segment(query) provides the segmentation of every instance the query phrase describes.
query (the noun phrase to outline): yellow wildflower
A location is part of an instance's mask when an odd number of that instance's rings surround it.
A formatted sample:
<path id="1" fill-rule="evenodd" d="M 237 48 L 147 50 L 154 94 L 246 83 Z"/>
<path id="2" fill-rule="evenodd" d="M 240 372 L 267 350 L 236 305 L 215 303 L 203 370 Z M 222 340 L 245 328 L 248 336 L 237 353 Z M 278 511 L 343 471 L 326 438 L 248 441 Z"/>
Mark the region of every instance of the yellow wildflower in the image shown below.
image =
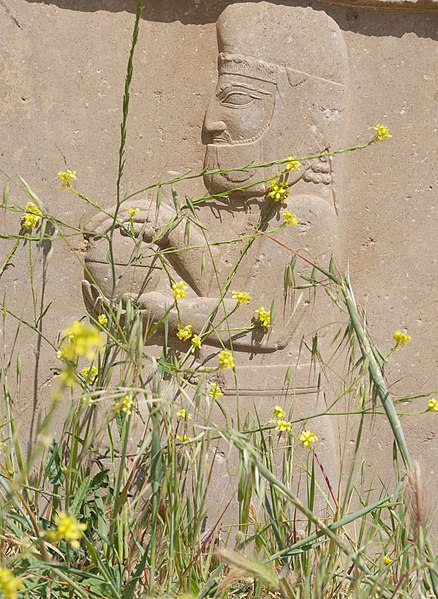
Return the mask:
<path id="1" fill-rule="evenodd" d="M 438 400 L 435 398 L 431 398 L 428 402 L 428 411 L 433 412 L 438 412 Z"/>
<path id="2" fill-rule="evenodd" d="M 140 208 L 130 207 L 128 209 L 128 214 L 131 218 L 138 214 L 140 212 Z"/>
<path id="3" fill-rule="evenodd" d="M 177 417 L 178 417 L 182 419 L 188 420 L 192 419 L 192 415 L 185 409 L 181 409 L 176 413 Z"/>
<path id="4" fill-rule="evenodd" d="M 15 577 L 13 573 L 10 569 L 0 568 L 0 590 L 6 599 L 17 599 L 17 592 L 24 589 L 24 585 L 23 581 L 19 578 Z"/>
<path id="5" fill-rule="evenodd" d="M 84 523 L 79 523 L 76 517 L 61 511 L 59 514 L 55 516 L 55 521 L 56 529 L 49 531 L 47 536 L 50 542 L 57 542 L 61 540 L 64 540 L 69 543 L 75 548 L 79 548 L 81 539 L 83 535 L 83 530 L 84 532 L 88 526 Z"/>
<path id="6" fill-rule="evenodd" d="M 388 556 L 386 554 L 383 558 L 383 560 L 386 566 L 387 565 L 388 565 L 392 563 L 392 559 Z"/>
<path id="7" fill-rule="evenodd" d="M 213 399 L 217 399 L 223 395 L 222 391 L 219 385 L 218 384 L 213 382 L 211 385 L 208 395 L 212 397 Z"/>
<path id="8" fill-rule="evenodd" d="M 118 401 L 115 402 L 114 407 L 115 411 L 118 413 L 123 412 L 128 415 L 132 414 L 133 399 L 132 398 L 129 394 L 127 394 Z"/>
<path id="9" fill-rule="evenodd" d="M 219 367 L 222 369 L 234 368 L 235 367 L 233 355 L 227 350 L 226 351 L 225 349 L 220 352 L 218 356 L 219 362 Z"/>
<path id="10" fill-rule="evenodd" d="M 91 398 L 90 396 L 82 396 L 81 401 L 85 403 L 87 407 L 91 407 L 96 404 L 95 403 Z"/>
<path id="11" fill-rule="evenodd" d="M 179 339 L 183 341 L 186 341 L 192 337 L 192 325 L 188 324 L 190 325 L 183 326 L 179 324 L 177 326 L 177 332 L 176 334 Z"/>
<path id="12" fill-rule="evenodd" d="M 71 187 L 71 180 L 75 179 L 76 180 L 77 179 L 75 170 L 67 169 L 67 171 L 62 171 L 58 172 L 58 176 L 62 181 L 61 188 Z"/>
<path id="13" fill-rule="evenodd" d="M 236 299 L 238 305 L 246 303 L 250 301 L 251 299 L 251 295 L 250 297 L 249 293 L 245 292 L 232 291 L 232 299 Z"/>
<path id="14" fill-rule="evenodd" d="M 273 414 L 274 418 L 279 419 L 284 419 L 286 415 L 286 413 L 283 408 L 279 407 L 281 406 L 276 405 L 273 410 Z"/>
<path id="15" fill-rule="evenodd" d="M 318 437 L 312 432 L 308 430 L 303 430 L 301 434 L 298 437 L 299 441 L 303 444 L 303 446 L 307 448 L 311 448 L 312 444 L 318 441 Z"/>
<path id="16" fill-rule="evenodd" d="M 389 138 L 392 137 L 389 133 L 389 128 L 381 124 L 378 124 L 372 128 L 376 131 L 376 133 L 375 137 L 376 137 L 378 141 L 384 141 L 385 138 Z"/>
<path id="17" fill-rule="evenodd" d="M 100 314 L 98 317 L 98 321 L 100 325 L 105 326 L 108 324 L 108 319 L 106 315 L 104 314 Z"/>
<path id="18" fill-rule="evenodd" d="M 183 443 L 190 441 L 191 441 L 191 437 L 189 435 L 185 434 L 181 435 L 178 435 L 176 436 L 177 440 Z"/>
<path id="19" fill-rule="evenodd" d="M 202 340 L 200 336 L 195 334 L 192 338 L 191 341 L 193 351 L 196 349 L 200 349 L 202 346 Z"/>
<path id="20" fill-rule="evenodd" d="M 276 423 L 277 423 L 277 425 L 274 430 L 278 430 L 280 433 L 285 432 L 290 432 L 292 428 L 292 423 L 283 419 L 278 419 Z"/>
<path id="21" fill-rule="evenodd" d="M 59 380 L 62 384 L 63 385 L 67 387 L 73 387 L 73 386 L 76 381 L 76 370 L 74 367 L 68 366 L 59 374 Z M 60 357 L 59 354 L 58 357 Z M 59 351 L 58 354 L 60 353 Z"/>
<path id="22" fill-rule="evenodd" d="M 26 210 L 26 214 L 23 215 L 22 220 L 22 227 L 29 230 L 32 230 L 32 228 L 36 227 L 42 216 L 42 212 L 37 205 L 30 201 L 27 205 Z"/>
<path id="23" fill-rule="evenodd" d="M 84 367 L 80 372 L 81 376 L 85 379 L 92 385 L 94 384 L 97 378 L 98 373 L 98 369 L 95 365 L 90 367 Z"/>
<path id="24" fill-rule="evenodd" d="M 288 157 L 288 161 L 285 165 L 285 171 L 288 171 L 286 172 L 297 170 L 301 165 L 301 163 L 297 160 L 292 157 Z"/>
<path id="25" fill-rule="evenodd" d="M 285 182 L 274 180 L 269 187 L 268 196 L 273 199 L 277 202 L 283 202 L 285 198 L 287 198 L 289 194 L 288 188 L 288 184 Z"/>
<path id="26" fill-rule="evenodd" d="M 257 315 L 257 320 L 260 325 L 266 328 L 270 326 L 271 317 L 270 310 L 265 310 L 263 306 L 261 308 L 255 311 Z"/>
<path id="27" fill-rule="evenodd" d="M 71 361 L 79 357 L 84 355 L 90 360 L 94 359 L 96 350 L 100 348 L 102 344 L 100 332 L 96 327 L 76 320 L 71 326 L 63 331 L 63 339 L 61 343 L 61 347 L 57 354 L 58 358 Z"/>
<path id="28" fill-rule="evenodd" d="M 184 299 L 187 297 L 186 292 L 187 286 L 184 282 L 180 281 L 181 282 L 176 282 L 172 284 L 172 294 L 176 301 L 177 300 Z"/>
<path id="29" fill-rule="evenodd" d="M 411 341 L 411 336 L 399 330 L 396 330 L 393 335 L 393 337 L 396 342 L 396 346 L 399 347 L 404 346 L 407 342 Z"/>
<path id="30" fill-rule="evenodd" d="M 293 227 L 299 224 L 299 221 L 297 215 L 287 210 L 283 210 L 283 217 L 286 225 L 292 227 Z"/>

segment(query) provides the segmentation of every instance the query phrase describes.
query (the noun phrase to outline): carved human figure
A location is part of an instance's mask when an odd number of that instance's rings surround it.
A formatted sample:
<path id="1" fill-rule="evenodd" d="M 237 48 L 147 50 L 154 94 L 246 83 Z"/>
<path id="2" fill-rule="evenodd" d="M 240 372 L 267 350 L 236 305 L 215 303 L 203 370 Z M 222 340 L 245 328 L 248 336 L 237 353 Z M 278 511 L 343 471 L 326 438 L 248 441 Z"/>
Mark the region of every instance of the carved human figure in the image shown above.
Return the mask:
<path id="1" fill-rule="evenodd" d="M 289 174 L 290 195 L 282 205 L 274 206 L 270 218 L 242 258 L 242 250 L 267 208 L 268 180 L 280 172 L 280 167 L 236 169 L 252 163 L 264 163 L 289 156 L 304 156 L 341 146 L 344 132 L 348 69 L 346 50 L 340 29 L 330 17 L 309 7 L 275 5 L 268 2 L 234 3 L 224 10 L 217 24 L 219 52 L 217 89 L 206 111 L 203 134 L 206 146 L 205 167 L 227 172 L 205 175 L 204 181 L 210 196 L 198 209 L 197 218 L 208 226 L 206 231 L 191 224 L 188 239 L 185 219 L 162 237 L 156 235 L 175 215 L 175 210 L 163 202 L 158 212 L 150 198 L 134 202 L 141 212 L 131 217 L 123 209 L 118 218 L 147 244 L 154 242 L 160 248 L 172 248 L 180 250 L 166 255 L 169 261 L 168 273 L 161 271 L 157 261 L 150 265 L 148 279 L 135 282 L 134 289 L 121 285 L 118 293 L 135 301 L 149 318 L 159 321 L 168 310 L 171 329 L 179 323 L 191 324 L 194 333 L 205 332 L 207 321 L 222 324 L 204 341 L 206 358 L 212 346 L 232 341 L 233 351 L 260 357 L 265 365 L 287 365 L 298 352 L 300 337 L 315 330 L 327 319 L 327 306 L 320 308 L 298 293 L 287 293 L 284 283 L 284 269 L 294 256 L 287 247 L 327 265 L 330 255 L 336 252 L 338 236 L 336 215 L 337 189 L 340 173 L 330 158 L 303 160 L 302 168 Z M 88 280 L 84 281 L 84 295 L 91 308 L 108 288 L 102 281 L 102 247 L 93 242 L 87 261 Z M 263 306 L 268 310 L 274 303 L 275 314 L 269 329 L 260 328 L 245 332 L 234 330 L 252 322 L 255 308 Z M 169 276 L 176 281 L 183 280 L 188 287 L 187 299 L 178 303 L 179 311 L 172 309 Z M 283 208 L 298 215 L 299 225 L 293 229 L 283 228 L 274 235 L 280 243 L 274 242 L 267 232 L 282 223 Z M 253 299 L 251 304 L 243 305 L 228 318 L 236 303 L 230 294 L 233 289 L 249 292 Z M 98 214 L 89 228 L 97 236 L 111 227 L 111 219 Z M 232 284 L 219 307 L 220 292 L 232 272 Z M 309 266 L 297 261 L 296 277 L 310 273 Z M 120 254 L 133 249 L 123 236 L 119 236 Z M 242 238 L 238 243 L 213 245 L 224 240 Z M 217 196 L 230 191 L 228 202 Z M 276 356 L 271 360 L 265 356 L 273 351 Z"/>

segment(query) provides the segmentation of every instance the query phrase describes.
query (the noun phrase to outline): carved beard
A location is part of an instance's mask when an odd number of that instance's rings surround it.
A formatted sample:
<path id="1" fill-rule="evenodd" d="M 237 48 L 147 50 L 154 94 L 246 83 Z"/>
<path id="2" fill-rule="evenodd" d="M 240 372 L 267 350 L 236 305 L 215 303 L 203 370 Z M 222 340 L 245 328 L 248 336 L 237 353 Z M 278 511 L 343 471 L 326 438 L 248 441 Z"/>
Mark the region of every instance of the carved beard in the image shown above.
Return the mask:
<path id="1" fill-rule="evenodd" d="M 257 142 L 229 144 L 208 144 L 206 150 L 204 163 L 204 167 L 210 169 L 229 169 L 243 167 L 251 163 L 262 163 L 262 143 L 259 139 Z M 239 189 L 234 193 L 247 197 L 254 197 L 263 196 L 266 192 L 265 184 L 256 182 L 265 179 L 264 169 L 258 168 L 259 169 L 235 170 L 225 173 L 204 175 L 204 182 L 210 194 L 215 194 L 232 190 L 243 187 L 246 189 Z"/>

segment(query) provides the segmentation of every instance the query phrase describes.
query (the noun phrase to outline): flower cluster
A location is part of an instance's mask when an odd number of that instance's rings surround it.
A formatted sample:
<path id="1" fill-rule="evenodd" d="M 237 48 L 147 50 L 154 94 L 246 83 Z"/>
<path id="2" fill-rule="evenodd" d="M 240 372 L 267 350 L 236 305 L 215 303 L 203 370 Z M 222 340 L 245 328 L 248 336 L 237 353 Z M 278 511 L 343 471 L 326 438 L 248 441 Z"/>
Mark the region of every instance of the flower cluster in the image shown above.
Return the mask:
<path id="1" fill-rule="evenodd" d="M 288 160 L 285 165 L 285 171 L 288 172 L 297 170 L 301 165 L 301 163 L 297 160 L 292 157 L 288 157 Z"/>
<path id="2" fill-rule="evenodd" d="M 318 441 L 318 437 L 312 432 L 309 430 L 303 430 L 301 434 L 298 437 L 299 441 L 301 442 L 303 446 L 309 449 L 312 447 L 312 443 L 314 443 Z"/>
<path id="3" fill-rule="evenodd" d="M 96 350 L 100 348 L 102 344 L 101 335 L 98 329 L 91 325 L 76 320 L 71 326 L 63 331 L 63 338 L 60 349 L 57 353 L 57 357 L 65 360 L 72 361 L 81 356 L 85 356 L 90 360 L 94 359 Z"/>
<path id="4" fill-rule="evenodd" d="M 69 387 L 73 387 L 76 381 L 76 370 L 74 365 L 69 364 L 59 375 L 59 380 L 62 386 Z M 60 396 L 55 394 L 55 395 L 60 400 Z M 58 356 L 59 358 L 59 351 Z"/>
<path id="5" fill-rule="evenodd" d="M 85 407 L 91 407 L 95 405 L 95 403 L 90 396 L 85 395 L 81 397 L 81 401 L 87 406 Z"/>
<path id="6" fill-rule="evenodd" d="M 276 421 L 276 425 L 275 430 L 279 431 L 280 433 L 285 432 L 290 432 L 292 429 L 292 423 L 283 419 L 279 419 Z"/>
<path id="7" fill-rule="evenodd" d="M 251 298 L 250 294 L 246 292 L 232 291 L 232 299 L 238 300 L 237 301 L 238 305 L 242 304 L 247 303 L 251 300 Z"/>
<path id="8" fill-rule="evenodd" d="M 281 433 L 286 432 L 290 432 L 292 429 L 292 423 L 286 419 L 286 413 L 284 409 L 277 405 L 273 409 L 273 414 L 274 418 L 269 421 L 272 422 L 276 425 L 274 429 Z"/>
<path id="9" fill-rule="evenodd" d="M 36 227 L 42 216 L 42 212 L 36 204 L 30 201 L 27 205 L 26 210 L 26 214 L 23 215 L 22 220 L 22 227 L 25 229 L 32 230 L 32 228 Z"/>
<path id="10" fill-rule="evenodd" d="M 175 299 L 175 300 L 186 299 L 187 295 L 186 294 L 187 286 L 184 282 L 180 281 L 172 284 L 172 294 Z"/>
<path id="11" fill-rule="evenodd" d="M 391 564 L 392 563 L 392 559 L 388 556 L 386 554 L 383 558 L 384 564 L 387 565 Z"/>
<path id="12" fill-rule="evenodd" d="M 217 383 L 213 382 L 208 393 L 208 395 L 214 399 L 215 400 L 222 396 L 224 396 L 220 387 Z"/>
<path id="13" fill-rule="evenodd" d="M 438 400 L 435 398 L 431 398 L 428 402 L 428 411 L 433 412 L 437 412 L 438 414 Z"/>
<path id="14" fill-rule="evenodd" d="M 140 211 L 140 209 L 135 207 L 129 207 L 128 210 L 128 214 L 131 218 L 138 214 Z"/>
<path id="15" fill-rule="evenodd" d="M 177 330 L 176 335 L 180 340 L 185 341 L 189 340 L 192 336 L 192 325 L 188 324 L 190 325 L 183 326 L 180 324 L 177 325 Z"/>
<path id="16" fill-rule="evenodd" d="M 89 384 L 93 385 L 96 381 L 99 372 L 97 367 L 96 366 L 92 366 L 90 367 L 84 367 L 80 372 L 81 376 L 89 382 Z"/>
<path id="17" fill-rule="evenodd" d="M 127 394 L 118 401 L 114 402 L 114 408 L 117 414 L 123 412 L 127 415 L 131 415 L 132 413 L 133 400 L 131 396 Z"/>
<path id="18" fill-rule="evenodd" d="M 106 326 L 108 323 L 108 319 L 106 315 L 104 314 L 100 314 L 98 317 L 98 321 L 101 326 Z"/>
<path id="19" fill-rule="evenodd" d="M 182 435 L 177 435 L 176 437 L 179 442 L 184 443 L 188 442 L 192 440 L 190 436 L 188 434 L 184 434 Z"/>
<path id="20" fill-rule="evenodd" d="M 271 320 L 271 314 L 270 310 L 265 310 L 263 306 L 261 308 L 256 310 L 257 317 L 257 321 L 262 327 L 267 328 L 270 326 Z"/>
<path id="21" fill-rule="evenodd" d="M 195 334 L 193 335 L 192 329 L 192 325 L 189 324 L 184 326 L 178 323 L 176 335 L 180 340 L 185 341 L 191 340 L 192 351 L 202 348 L 202 339 L 199 335 Z"/>
<path id="22" fill-rule="evenodd" d="M 411 336 L 399 330 L 396 330 L 393 335 L 393 337 L 396 343 L 396 347 L 400 347 L 405 345 L 407 342 L 411 341 Z"/>
<path id="23" fill-rule="evenodd" d="M 392 137 L 389 132 L 389 128 L 381 124 L 378 124 L 372 128 L 376 131 L 376 133 L 375 137 L 376 137 L 378 141 L 384 141 L 385 138 L 389 138 Z"/>
<path id="24" fill-rule="evenodd" d="M 229 352 L 230 351 L 224 349 L 219 353 L 218 357 L 219 363 L 219 367 L 222 369 L 231 369 L 235 367 L 233 354 Z"/>
<path id="25" fill-rule="evenodd" d="M 180 409 L 180 410 L 176 412 L 177 417 L 185 420 L 189 420 L 192 419 L 192 415 L 185 409 Z"/>
<path id="26" fill-rule="evenodd" d="M 282 202 L 288 197 L 289 193 L 289 188 L 286 182 L 275 180 L 270 184 L 268 191 L 268 196 L 277 202 Z"/>
<path id="27" fill-rule="evenodd" d="M 292 227 L 293 227 L 299 224 L 299 221 L 297 215 L 287 210 L 283 210 L 283 217 L 286 225 Z"/>
<path id="28" fill-rule="evenodd" d="M 75 180 L 77 179 L 76 172 L 75 170 L 67 169 L 67 171 L 62 171 L 58 172 L 58 177 L 62 180 L 61 187 L 62 188 L 70 187 L 71 185 L 71 180 Z"/>
<path id="29" fill-rule="evenodd" d="M 15 577 L 13 573 L 10 569 L 0 568 L 0 590 L 6 599 L 17 599 L 17 592 L 23 589 L 24 587 L 23 581 L 19 578 Z"/>
<path id="30" fill-rule="evenodd" d="M 202 345 L 202 340 L 200 336 L 196 334 L 191 338 L 192 350 L 194 351 L 197 349 L 201 349 Z"/>
<path id="31" fill-rule="evenodd" d="M 276 405 L 273 410 L 273 415 L 275 419 L 285 419 L 286 415 L 286 413 L 284 409 L 280 406 Z"/>
<path id="32" fill-rule="evenodd" d="M 56 529 L 49 531 L 47 537 L 50 542 L 57 542 L 64 540 L 69 543 L 75 548 L 79 548 L 81 539 L 83 535 L 83 531 L 86 531 L 87 525 L 78 521 L 75 516 L 69 515 L 65 512 L 61 512 L 55 516 L 55 521 Z"/>

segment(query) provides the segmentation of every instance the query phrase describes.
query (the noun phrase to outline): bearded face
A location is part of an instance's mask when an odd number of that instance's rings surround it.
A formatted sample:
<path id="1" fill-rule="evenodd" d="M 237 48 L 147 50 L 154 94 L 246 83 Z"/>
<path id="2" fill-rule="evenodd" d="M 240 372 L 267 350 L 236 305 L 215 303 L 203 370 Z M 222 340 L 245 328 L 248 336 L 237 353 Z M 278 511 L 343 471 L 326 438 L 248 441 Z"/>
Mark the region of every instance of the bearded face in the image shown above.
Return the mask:
<path id="1" fill-rule="evenodd" d="M 345 87 L 335 82 L 326 82 L 316 77 L 249 57 L 230 55 L 228 62 L 222 58 L 226 71 L 220 72 L 216 93 L 208 106 L 204 122 L 204 135 L 208 141 L 205 156 L 204 167 L 210 170 L 220 170 L 224 172 L 204 175 L 204 182 L 210 194 L 234 191 L 235 195 L 244 198 L 256 198 L 265 195 L 267 186 L 265 181 L 278 175 L 278 167 L 251 168 L 248 164 L 267 163 L 292 156 L 303 156 L 327 149 L 341 147 L 343 130 L 341 125 L 344 117 Z M 316 158 L 316 164 L 309 163 L 310 168 L 304 177 L 304 181 L 329 187 L 332 182 L 332 167 L 327 163 L 322 166 Z M 292 176 L 288 181 L 289 185 L 296 183 Z M 270 77 L 269 81 L 261 78 Z"/>
<path id="2" fill-rule="evenodd" d="M 224 173 L 204 175 L 205 186 L 211 194 L 227 191 L 239 188 L 239 195 L 256 197 L 265 194 L 265 184 L 261 182 L 265 177 L 264 169 L 252 169 L 236 170 L 253 163 L 259 163 L 265 160 L 263 149 L 263 139 L 270 126 L 274 112 L 276 96 L 276 83 L 255 79 L 243 74 L 233 73 L 220 73 L 216 93 L 209 104 L 204 121 L 204 135 L 208 138 L 204 166 L 209 169 L 222 169 Z"/>

